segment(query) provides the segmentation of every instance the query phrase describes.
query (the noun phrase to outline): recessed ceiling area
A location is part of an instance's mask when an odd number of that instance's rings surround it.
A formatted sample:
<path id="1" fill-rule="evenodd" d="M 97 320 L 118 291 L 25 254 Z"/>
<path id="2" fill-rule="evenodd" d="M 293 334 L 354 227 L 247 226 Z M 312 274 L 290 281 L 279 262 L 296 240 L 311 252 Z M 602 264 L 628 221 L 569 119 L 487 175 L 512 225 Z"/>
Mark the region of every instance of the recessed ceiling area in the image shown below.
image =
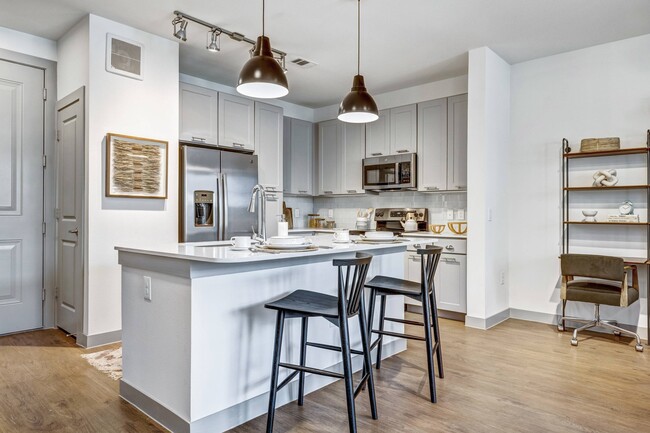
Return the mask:
<path id="1" fill-rule="evenodd" d="M 365 77 L 368 90 L 374 95 L 467 73 L 467 50 L 487 45 L 511 64 L 639 35 L 650 33 L 650 2 L 646 0 L 489 0 L 412 0 L 399 2 L 392 0 L 362 0 L 361 45 L 361 72 Z M 283 100 L 314 108 L 338 103 L 349 90 L 352 76 L 356 73 L 356 0 L 266 0 L 266 33 L 271 39 L 273 47 L 286 52 L 290 93 Z M 147 1 L 119 0 L 0 0 L 0 26 L 56 40 L 84 16 L 91 13 L 173 40 L 171 21 L 175 9 L 254 39 L 261 33 L 261 0 L 151 0 Z M 186 42 L 180 42 L 180 72 L 235 87 L 240 68 L 248 58 L 248 45 L 222 37 L 221 52 L 211 53 L 205 50 L 207 29 L 190 23 Z M 305 68 L 289 63 L 298 56 L 317 63 L 315 67 Z"/>

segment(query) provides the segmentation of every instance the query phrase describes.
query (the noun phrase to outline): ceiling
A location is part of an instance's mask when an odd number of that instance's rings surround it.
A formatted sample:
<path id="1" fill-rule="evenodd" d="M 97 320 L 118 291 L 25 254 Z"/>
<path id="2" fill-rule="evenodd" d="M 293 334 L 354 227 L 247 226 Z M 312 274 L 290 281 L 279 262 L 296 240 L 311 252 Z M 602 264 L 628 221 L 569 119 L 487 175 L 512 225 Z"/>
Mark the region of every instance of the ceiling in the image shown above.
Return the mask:
<path id="1" fill-rule="evenodd" d="M 371 93 L 377 94 L 460 75 L 467 73 L 467 50 L 487 45 L 512 64 L 532 59 L 644 34 L 650 33 L 650 1 L 646 0 L 400 0 L 363 0 L 361 4 L 362 35 L 361 72 Z M 313 61 L 318 65 L 307 70 L 290 64 L 288 74 L 290 93 L 283 100 L 314 108 L 338 103 L 349 90 L 356 67 L 356 0 L 266 0 L 266 33 L 271 39 L 273 47 L 288 53 L 288 61 L 298 56 Z M 173 40 L 171 21 L 175 9 L 254 39 L 261 32 L 261 0 L 0 0 L 0 26 L 6 27 L 56 40 L 87 13 L 93 13 Z M 235 86 L 240 68 L 248 57 L 247 45 L 222 37 L 220 53 L 212 54 L 205 49 L 206 33 L 205 28 L 189 23 L 187 42 L 180 44 L 180 72 L 228 85 Z"/>

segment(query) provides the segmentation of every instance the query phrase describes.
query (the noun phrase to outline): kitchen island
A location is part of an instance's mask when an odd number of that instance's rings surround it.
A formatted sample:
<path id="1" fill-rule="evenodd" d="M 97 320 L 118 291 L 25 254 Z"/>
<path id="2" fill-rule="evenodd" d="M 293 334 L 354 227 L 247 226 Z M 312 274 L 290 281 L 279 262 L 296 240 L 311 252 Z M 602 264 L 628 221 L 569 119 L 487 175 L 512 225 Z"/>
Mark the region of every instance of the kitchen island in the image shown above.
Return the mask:
<path id="1" fill-rule="evenodd" d="M 163 245 L 148 248 L 116 247 L 122 269 L 122 314 L 123 374 L 119 395 L 174 432 L 213 432 L 226 430 L 265 413 L 267 409 L 275 322 L 275 313 L 264 308 L 265 303 L 280 298 L 297 289 L 305 289 L 336 295 L 337 274 L 331 259 L 351 257 L 357 252 L 368 252 L 374 256 L 367 278 L 379 274 L 404 277 L 404 252 L 409 241 L 392 244 L 333 243 L 331 235 L 319 235 L 312 240 L 320 249 L 311 252 L 274 254 L 249 251 L 236 251 L 222 243 L 206 243 Z M 300 334 L 300 320 L 286 320 L 282 357 L 283 362 L 298 363 Z M 314 319 L 309 328 L 309 341 L 340 345 L 338 328 L 323 319 Z M 308 348 L 307 365 L 341 371 L 340 353 Z M 297 379 L 278 393 L 278 406 L 297 399 Z M 383 356 L 387 357 L 406 349 L 405 341 L 385 338 Z M 309 392 L 331 383 L 334 379 L 307 374 L 305 390 Z M 397 296 L 387 302 L 387 316 L 403 318 L 403 301 Z M 350 319 L 350 336 L 353 347 L 360 347 L 358 323 Z M 387 323 L 387 330 L 402 332 L 403 324 Z M 355 370 L 361 369 L 361 358 L 357 356 L 352 358 Z M 150 285 L 150 300 L 146 300 L 146 284 Z M 280 369 L 280 382 L 289 373 Z"/>

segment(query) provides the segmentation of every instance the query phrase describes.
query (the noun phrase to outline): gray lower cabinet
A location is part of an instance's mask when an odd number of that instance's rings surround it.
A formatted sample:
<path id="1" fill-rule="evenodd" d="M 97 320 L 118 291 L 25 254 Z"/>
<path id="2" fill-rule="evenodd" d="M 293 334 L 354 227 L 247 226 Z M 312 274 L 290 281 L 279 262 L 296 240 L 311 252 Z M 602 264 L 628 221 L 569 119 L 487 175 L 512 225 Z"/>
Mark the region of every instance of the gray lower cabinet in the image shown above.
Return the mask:
<path id="1" fill-rule="evenodd" d="M 284 192 L 287 193 L 301 195 L 314 195 L 313 183 L 314 143 L 313 131 L 314 127 L 312 123 L 307 121 L 286 117 L 284 117 L 284 145 L 283 149 L 284 171 Z"/>
<path id="2" fill-rule="evenodd" d="M 467 186 L 467 94 L 447 98 L 443 98 L 418 104 L 418 191 L 429 191 L 466 190 Z"/>
<path id="3" fill-rule="evenodd" d="M 214 145 L 218 144 L 218 120 L 217 116 L 218 106 L 218 92 L 214 90 L 209 89 L 184 83 L 180 83 L 179 88 L 179 137 L 180 141 Z"/>
<path id="4" fill-rule="evenodd" d="M 218 145 L 224 147 L 229 147 L 240 150 L 255 151 L 255 130 L 254 101 L 234 95 L 219 93 L 218 98 Z"/>
<path id="5" fill-rule="evenodd" d="M 318 190 L 319 195 L 342 194 L 352 194 L 363 193 L 362 184 L 362 163 L 365 153 L 365 126 L 361 124 L 346 124 L 336 119 L 319 123 L 318 128 L 318 181 L 319 185 Z"/>

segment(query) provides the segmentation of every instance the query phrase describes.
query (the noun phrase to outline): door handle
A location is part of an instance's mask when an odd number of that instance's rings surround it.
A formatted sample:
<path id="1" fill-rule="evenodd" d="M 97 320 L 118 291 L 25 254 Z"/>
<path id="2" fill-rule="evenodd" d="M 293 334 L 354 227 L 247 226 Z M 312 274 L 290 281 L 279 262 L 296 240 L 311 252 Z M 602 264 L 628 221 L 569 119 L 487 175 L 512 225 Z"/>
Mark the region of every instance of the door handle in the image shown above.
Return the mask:
<path id="1" fill-rule="evenodd" d="M 68 230 L 68 234 L 69 233 L 73 234 L 78 235 L 79 231 L 78 228 L 73 229 L 75 230 Z"/>

